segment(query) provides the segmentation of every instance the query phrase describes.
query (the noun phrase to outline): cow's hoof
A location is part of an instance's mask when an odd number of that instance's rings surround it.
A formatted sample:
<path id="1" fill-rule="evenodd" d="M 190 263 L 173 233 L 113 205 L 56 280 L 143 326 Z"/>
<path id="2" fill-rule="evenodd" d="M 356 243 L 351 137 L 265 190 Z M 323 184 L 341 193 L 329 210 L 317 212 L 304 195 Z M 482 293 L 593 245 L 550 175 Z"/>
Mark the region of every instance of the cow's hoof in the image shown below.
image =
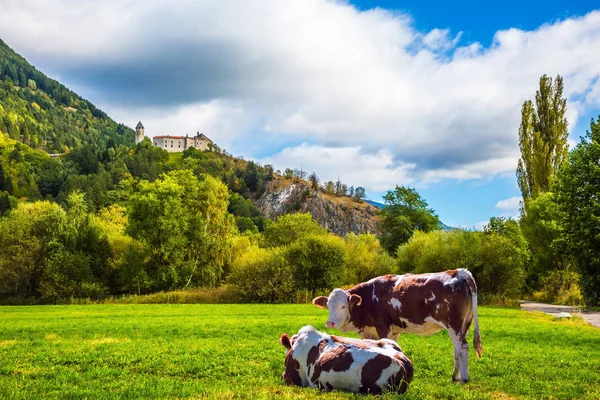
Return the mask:
<path id="1" fill-rule="evenodd" d="M 467 379 L 465 380 L 461 380 L 461 384 L 465 384 L 469 382 L 471 380 Z"/>
<path id="2" fill-rule="evenodd" d="M 454 383 L 459 382 L 459 379 L 455 377 L 452 377 L 452 382 Z"/>

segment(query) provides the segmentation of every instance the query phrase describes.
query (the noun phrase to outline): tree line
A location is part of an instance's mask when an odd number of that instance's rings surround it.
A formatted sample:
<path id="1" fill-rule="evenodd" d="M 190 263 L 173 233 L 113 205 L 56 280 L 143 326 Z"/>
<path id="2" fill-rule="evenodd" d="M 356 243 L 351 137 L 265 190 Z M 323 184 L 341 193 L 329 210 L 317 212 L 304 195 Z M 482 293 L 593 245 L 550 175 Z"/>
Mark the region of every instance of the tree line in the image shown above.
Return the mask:
<path id="1" fill-rule="evenodd" d="M 191 147 L 176 158 L 146 140 L 132 147 L 112 141 L 78 145 L 61 158 L 52 158 L 0 132 L 0 299 L 4 302 L 63 302 L 79 297 L 95 299 L 124 294 L 143 294 L 196 287 L 217 287 L 227 283 L 240 293 L 242 301 L 263 302 L 292 302 L 300 292 L 308 296 L 389 273 L 426 272 L 465 267 L 474 273 L 484 302 L 526 296 L 548 301 L 581 302 L 581 293 L 589 306 L 600 303 L 598 196 L 600 148 L 600 119 L 593 121 L 584 139 L 569 153 L 566 146 L 565 102 L 562 96 L 562 80 L 543 76 L 535 102 L 523 104 L 520 138 L 522 156 L 516 175 L 524 197 L 520 220 L 492 217 L 483 231 L 441 231 L 436 213 L 415 189 L 399 186 L 387 192 L 380 218 L 378 235 L 348 235 L 345 239 L 327 232 L 307 214 L 284 215 L 274 222 L 266 220 L 250 199 L 261 196 L 272 179 L 304 179 L 304 171 L 285 173 L 280 177 L 273 167 L 235 158 L 217 149 L 205 153 Z M 321 186 L 315 173 L 307 178 L 313 187 L 326 192 L 329 182 Z"/>

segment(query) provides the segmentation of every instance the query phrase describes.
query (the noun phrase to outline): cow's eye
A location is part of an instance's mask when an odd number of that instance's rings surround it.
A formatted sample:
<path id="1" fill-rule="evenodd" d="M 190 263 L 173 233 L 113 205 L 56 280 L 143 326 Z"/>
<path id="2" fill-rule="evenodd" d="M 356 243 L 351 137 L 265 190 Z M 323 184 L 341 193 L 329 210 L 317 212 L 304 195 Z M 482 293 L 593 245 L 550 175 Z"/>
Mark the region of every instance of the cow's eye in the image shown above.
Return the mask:
<path id="1" fill-rule="evenodd" d="M 342 305 L 341 309 L 345 309 L 347 307 L 343 306 Z"/>

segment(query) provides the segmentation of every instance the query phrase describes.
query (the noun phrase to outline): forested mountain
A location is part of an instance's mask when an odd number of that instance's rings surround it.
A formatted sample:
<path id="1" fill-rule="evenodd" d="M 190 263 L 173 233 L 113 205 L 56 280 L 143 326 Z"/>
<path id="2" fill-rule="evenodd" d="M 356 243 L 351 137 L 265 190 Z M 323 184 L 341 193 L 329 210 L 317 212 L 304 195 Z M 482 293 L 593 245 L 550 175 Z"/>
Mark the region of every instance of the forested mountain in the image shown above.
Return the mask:
<path id="1" fill-rule="evenodd" d="M 36 149 L 42 149 L 50 153 L 62 153 L 83 144 L 94 144 L 102 148 L 121 145 L 132 146 L 135 134 L 133 130 L 112 120 L 102 111 L 58 82 L 44 75 L 0 40 L 0 130 L 11 138 Z"/>

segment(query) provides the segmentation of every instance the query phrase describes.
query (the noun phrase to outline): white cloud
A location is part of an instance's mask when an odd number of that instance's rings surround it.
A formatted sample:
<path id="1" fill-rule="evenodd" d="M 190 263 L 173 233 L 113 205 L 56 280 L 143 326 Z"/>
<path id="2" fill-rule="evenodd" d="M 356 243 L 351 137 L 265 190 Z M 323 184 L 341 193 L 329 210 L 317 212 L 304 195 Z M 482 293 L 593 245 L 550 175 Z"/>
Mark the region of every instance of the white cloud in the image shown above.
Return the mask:
<path id="1" fill-rule="evenodd" d="M 173 108 L 148 107 L 140 109 L 132 118 L 129 112 L 121 110 L 117 110 L 110 115 L 130 126 L 136 126 L 138 119 L 144 123 L 146 136 L 151 137 L 158 135 L 183 135 L 187 134 L 191 136 L 199 132 L 204 133 L 223 148 L 228 148 L 243 133 L 246 126 L 251 122 L 252 117 L 243 106 L 223 101 L 215 100 L 205 103 L 195 103 Z"/>
<path id="2" fill-rule="evenodd" d="M 519 196 L 515 196 L 510 198 L 498 201 L 496 204 L 495 208 L 500 210 L 507 211 L 518 210 L 519 207 L 522 199 Z"/>
<path id="3" fill-rule="evenodd" d="M 276 169 L 285 170 L 286 168 L 297 169 L 301 168 L 309 173 L 315 171 L 322 182 L 339 180 L 350 185 L 367 187 L 372 191 L 383 191 L 390 188 L 390 182 L 399 185 L 408 185 L 415 181 L 410 175 L 414 165 L 394 162 L 392 154 L 387 150 L 382 150 L 375 153 L 362 153 L 360 147 L 331 148 L 306 144 L 288 148 L 274 155 L 261 160 L 264 164 L 273 164 Z"/>
<path id="4" fill-rule="evenodd" d="M 522 198 L 518 196 L 513 197 L 498 201 L 495 206 L 496 209 L 502 211 L 501 217 L 509 217 L 515 219 L 519 219 L 519 211 L 521 204 Z"/>
<path id="5" fill-rule="evenodd" d="M 349 176 L 343 180 L 376 191 L 395 183 L 449 179 L 479 179 L 514 170 L 518 156 L 517 135 L 521 102 L 534 96 L 540 74 L 564 75 L 565 93 L 569 98 L 569 124 L 574 127 L 580 115 L 600 106 L 600 51 L 600 16 L 600 12 L 545 25 L 531 32 L 513 28 L 497 32 L 489 49 L 478 43 L 459 46 L 460 35 L 441 28 L 419 33 L 408 15 L 379 9 L 361 12 L 345 2 L 320 0 L 194 1 L 171 2 L 166 0 L 82 2 L 73 0 L 34 2 L 3 0 L 0 16 L 0 36 L 11 46 L 85 92 L 97 94 L 107 112 L 132 125 L 141 118 L 149 131 L 180 133 L 199 130 L 231 144 L 236 154 L 247 150 L 234 147 L 240 135 L 265 131 L 296 143 L 304 141 L 315 144 L 286 148 L 270 158 L 285 167 L 306 158 L 323 177 Z M 315 156 L 338 151 L 335 159 L 318 160 Z"/>

